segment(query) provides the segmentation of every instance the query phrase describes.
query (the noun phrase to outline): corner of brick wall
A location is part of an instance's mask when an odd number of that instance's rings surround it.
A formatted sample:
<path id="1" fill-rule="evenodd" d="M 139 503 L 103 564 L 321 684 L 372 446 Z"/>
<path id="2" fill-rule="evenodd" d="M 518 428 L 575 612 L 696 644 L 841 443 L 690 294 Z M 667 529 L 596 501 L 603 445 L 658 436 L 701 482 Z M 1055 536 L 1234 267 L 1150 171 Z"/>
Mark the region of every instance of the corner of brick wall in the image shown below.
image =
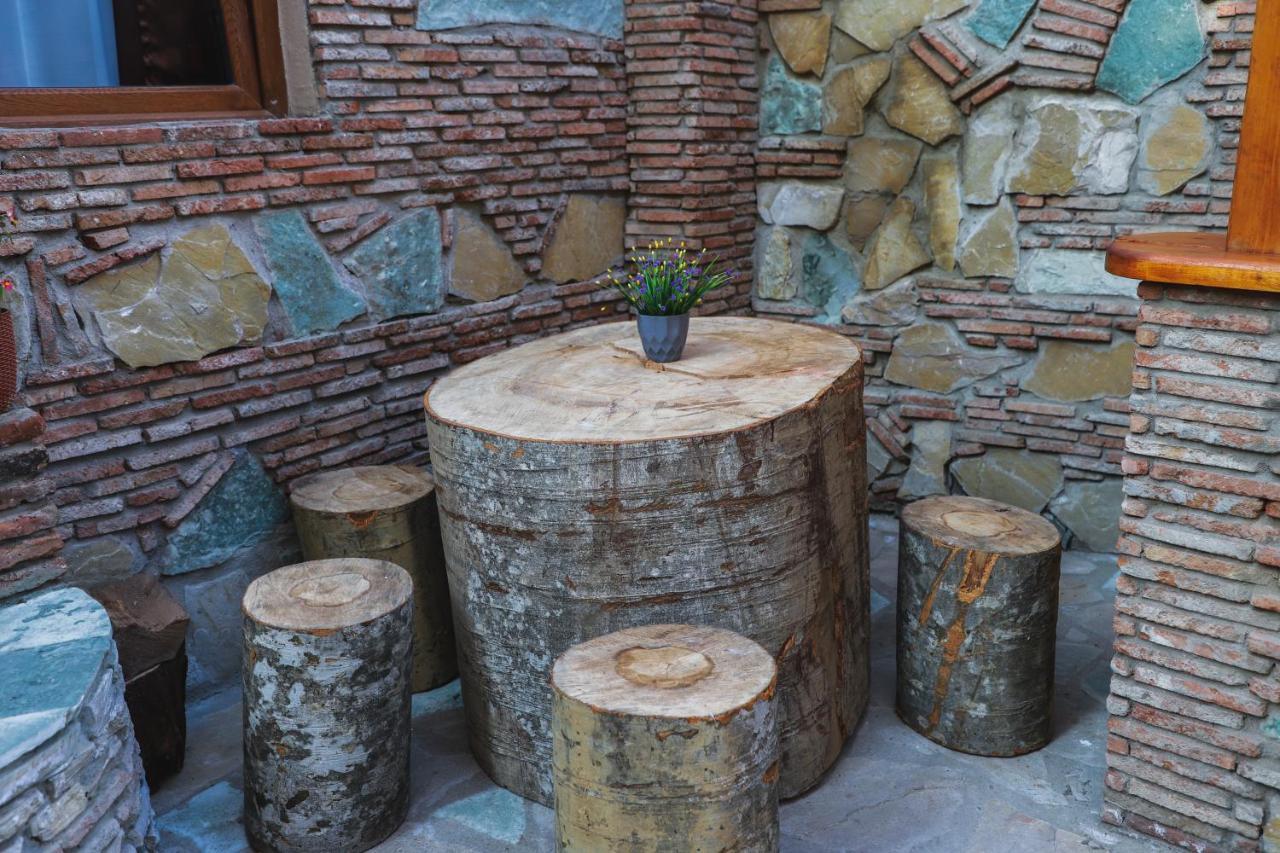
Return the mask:
<path id="1" fill-rule="evenodd" d="M 1280 800 L 1280 684 L 1275 667 L 1280 657 L 1280 423 L 1280 327 L 1280 296 L 1144 284 L 1126 457 L 1120 562 L 1115 615 L 1104 819 L 1190 849 L 1256 850 L 1265 829 L 1265 850 L 1280 844 L 1280 827 L 1267 824 Z"/>
<path id="2" fill-rule="evenodd" d="M 669 239 L 714 253 L 739 274 L 732 293 L 722 293 L 702 308 L 705 313 L 748 310 L 753 277 L 756 194 L 754 158 L 758 108 L 756 60 L 757 0 L 730 0 L 716 3 L 627 0 L 625 50 L 629 95 L 627 147 L 631 187 L 627 228 L 628 247 Z"/>

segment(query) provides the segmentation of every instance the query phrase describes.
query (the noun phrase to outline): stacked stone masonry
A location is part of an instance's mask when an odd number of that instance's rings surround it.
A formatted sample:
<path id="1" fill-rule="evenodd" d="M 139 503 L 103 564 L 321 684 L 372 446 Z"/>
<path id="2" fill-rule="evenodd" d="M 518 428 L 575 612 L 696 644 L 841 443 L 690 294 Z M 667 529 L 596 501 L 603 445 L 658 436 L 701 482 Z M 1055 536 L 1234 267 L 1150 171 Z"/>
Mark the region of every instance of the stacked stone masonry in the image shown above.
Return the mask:
<path id="1" fill-rule="evenodd" d="M 1137 340 L 1130 436 L 1127 441 L 1115 624 L 1104 819 L 1192 849 L 1273 850 L 1280 844 L 1280 674 L 1280 590 L 1276 581 L 1280 558 L 1280 398 L 1275 387 L 1280 370 L 1280 296 L 1145 284 Z"/>
<path id="2" fill-rule="evenodd" d="M 171 587 L 192 613 L 192 677 L 195 688 L 234 676 L 235 661 L 218 650 L 236 618 L 235 602 L 253 575 L 292 555 L 285 497 L 290 481 L 309 472 L 348 465 L 427 462 L 421 395 L 442 371 L 538 336 L 624 316 L 624 305 L 599 286 L 630 240 L 674 237 L 716 250 L 741 272 L 741 283 L 706 301 L 703 313 L 749 310 L 754 221 L 755 3 L 669 5 L 617 0 L 550 8 L 545 15 L 503 0 L 473 4 L 467 22 L 441 18 L 407 0 L 309 0 L 309 39 L 320 109 L 313 115 L 79 127 L 0 129 L 0 206 L 17 214 L 17 232 L 0 237 L 0 275 L 15 279 L 22 394 L 19 407 L 0 415 L 0 600 L 52 583 L 90 585 L 141 570 L 171 575 Z M 675 51 L 678 75 L 652 64 Z M 244 559 L 254 546 L 266 549 L 269 561 Z"/>
<path id="3" fill-rule="evenodd" d="M 79 590 L 59 590 L 35 596 L 0 613 L 0 767 L 0 846 L 7 851 L 133 851 L 157 849 L 154 818 L 137 743 L 124 699 L 124 684 L 112 636 L 112 626 L 103 608 Z"/>
<path id="4" fill-rule="evenodd" d="M 761 138 L 756 152 L 759 206 L 755 310 L 773 316 L 830 325 L 857 339 L 867 352 L 870 474 L 880 506 L 956 489 L 1051 514 L 1075 544 L 1103 550 L 1114 547 L 1137 303 L 1133 283 L 1105 273 L 1103 252 L 1116 236 L 1139 231 L 1223 228 L 1229 208 L 1253 21 L 1253 3 L 1186 0 L 770 0 L 761 4 Z"/>

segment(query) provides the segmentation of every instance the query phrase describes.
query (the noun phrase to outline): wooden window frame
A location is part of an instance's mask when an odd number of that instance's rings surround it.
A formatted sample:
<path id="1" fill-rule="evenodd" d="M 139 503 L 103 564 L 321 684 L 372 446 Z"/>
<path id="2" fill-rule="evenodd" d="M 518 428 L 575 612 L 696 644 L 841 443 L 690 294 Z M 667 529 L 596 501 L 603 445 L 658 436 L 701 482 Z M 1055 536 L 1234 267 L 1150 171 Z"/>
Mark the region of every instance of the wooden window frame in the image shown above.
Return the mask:
<path id="1" fill-rule="evenodd" d="M 80 126 L 98 124 L 118 124 L 183 119 L 201 119 L 235 117 L 263 117 L 288 114 L 287 92 L 277 0 L 219 0 L 224 16 L 234 83 L 227 85 L 60 88 L 0 88 L 0 126 Z"/>

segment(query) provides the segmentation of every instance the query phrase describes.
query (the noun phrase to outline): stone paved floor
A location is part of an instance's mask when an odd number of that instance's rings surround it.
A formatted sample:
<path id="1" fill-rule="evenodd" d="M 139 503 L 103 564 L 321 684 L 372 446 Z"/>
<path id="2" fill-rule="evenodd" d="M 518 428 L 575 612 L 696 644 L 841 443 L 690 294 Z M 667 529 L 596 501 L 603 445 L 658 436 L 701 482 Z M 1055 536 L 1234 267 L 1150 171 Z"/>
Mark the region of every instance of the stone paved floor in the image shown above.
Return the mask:
<path id="1" fill-rule="evenodd" d="M 1156 849 L 1156 843 L 1125 835 L 1099 822 L 1115 570 L 1114 557 L 1072 551 L 1064 558 L 1057 669 L 1056 737 L 1048 748 L 1016 759 L 986 759 L 950 752 L 920 737 L 898 721 L 893 712 L 896 521 L 884 516 L 872 520 L 873 651 L 872 698 L 866 718 L 831 773 L 814 792 L 782 806 L 783 852 L 828 853 L 835 851 L 1063 851 L 1112 850 L 1121 853 Z M 552 813 L 493 785 L 469 757 L 457 683 L 414 698 L 413 801 L 407 823 L 376 851 L 449 851 L 453 853 L 553 850 Z M 154 793 L 166 853 L 204 852 L 231 853 L 247 850 L 240 825 L 240 708 L 237 694 L 230 692 L 207 699 L 190 710 L 189 752 L 185 771 Z"/>

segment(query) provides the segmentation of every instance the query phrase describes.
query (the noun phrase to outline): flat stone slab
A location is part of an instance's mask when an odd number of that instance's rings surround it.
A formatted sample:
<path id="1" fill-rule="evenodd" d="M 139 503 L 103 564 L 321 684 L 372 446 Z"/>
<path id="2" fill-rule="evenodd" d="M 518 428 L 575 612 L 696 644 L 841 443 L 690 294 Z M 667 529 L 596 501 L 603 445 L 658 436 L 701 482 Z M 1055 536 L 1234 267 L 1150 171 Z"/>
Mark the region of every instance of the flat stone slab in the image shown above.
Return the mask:
<path id="1" fill-rule="evenodd" d="M 605 273 L 624 253 L 626 205 L 622 197 L 575 194 L 570 197 L 557 223 L 543 254 L 543 275 L 558 283 L 587 280 Z M 518 287 L 506 292 L 515 292 Z"/>
<path id="2" fill-rule="evenodd" d="M 994 46 L 1004 50 L 1022 25 L 1030 11 L 1035 5 L 1035 0 L 982 0 L 965 24 L 975 35 Z"/>
<path id="3" fill-rule="evenodd" d="M 616 39 L 622 39 L 624 21 L 623 0 L 496 0 L 419 0 L 417 26 L 421 30 L 441 30 L 498 23 L 535 25 L 588 33 Z"/>
<path id="4" fill-rule="evenodd" d="M 1118 26 L 1096 80 L 1097 88 L 1116 94 L 1130 103 L 1138 103 L 1167 83 L 1178 78 L 1199 64 L 1206 52 L 1205 36 L 1200 27 L 1196 0 L 1132 0 Z"/>
<path id="5" fill-rule="evenodd" d="M 62 730 L 78 711 L 112 647 L 112 627 L 104 609 L 80 589 L 68 588 L 45 593 L 0 610 L 0 768 L 6 767 Z"/>
<path id="6" fill-rule="evenodd" d="M 833 227 L 839 214 L 845 191 L 839 187 L 789 183 L 779 184 L 767 183 L 760 186 L 758 201 L 760 217 L 766 224 L 809 228 L 820 231 L 826 231 Z"/>
<path id="7" fill-rule="evenodd" d="M 433 313 L 441 308 L 444 302 L 444 279 L 440 216 L 434 208 L 426 208 L 390 224 L 365 241 L 345 261 L 346 267 L 367 287 L 369 314 L 374 319 L 380 321 L 406 315 Z"/>
<path id="8" fill-rule="evenodd" d="M 821 131 L 823 126 L 823 89 L 819 85 L 794 78 L 788 73 L 782 60 L 774 55 L 768 64 L 761 93 L 760 116 L 760 135 L 790 135 Z"/>
<path id="9" fill-rule="evenodd" d="M 310 228 L 301 212 L 294 210 L 260 217 L 256 223 L 263 250 L 272 273 L 275 291 L 288 317 L 294 335 L 300 337 L 330 331 L 365 312 L 365 300 L 346 286 L 339 277 L 327 253 Z"/>
<path id="10" fill-rule="evenodd" d="M 155 254 L 143 262 L 102 273 L 76 288 L 74 298 L 81 315 L 96 319 L 104 346 L 130 366 L 137 368 L 198 359 L 221 349 L 258 342 L 266 325 L 270 286 L 260 277 L 225 226 L 213 225 L 191 230 L 175 241 L 167 259 Z"/>
<path id="11" fill-rule="evenodd" d="M 489 301 L 517 292 L 526 284 L 526 273 L 514 258 L 508 246 L 479 215 L 464 208 L 454 212 L 453 273 L 450 285 L 450 293 L 478 302 Z M 437 240 L 437 259 L 439 245 Z"/>
<path id="12" fill-rule="evenodd" d="M 1031 374 L 1023 383 L 1023 389 L 1046 399 L 1062 402 L 1079 402 L 1098 399 L 1109 396 L 1127 398 L 1132 388 L 1132 369 L 1136 345 L 1131 341 L 1123 341 L 1111 346 L 1065 341 L 1051 340 L 1043 343 Z"/>
<path id="13" fill-rule="evenodd" d="M 1014 449 L 994 448 L 981 456 L 962 459 L 952 463 L 951 471 L 966 494 L 1007 503 L 1038 514 L 1062 487 L 1064 480 L 1062 466 L 1056 458 L 1043 454 L 1033 454 Z"/>
<path id="14" fill-rule="evenodd" d="M 247 453 L 240 456 L 190 515 L 182 523 L 170 538 L 166 549 L 163 573 L 167 575 L 182 574 L 222 563 L 242 549 L 260 542 L 289 517 L 287 500 L 255 457 Z"/>
<path id="15" fill-rule="evenodd" d="M 1018 268 L 1014 289 L 1021 293 L 1067 295 L 1099 295 L 1132 297 L 1138 284 L 1134 281 L 1116 276 L 1105 270 L 1105 252 L 1054 248 L 1033 250 Z"/>

